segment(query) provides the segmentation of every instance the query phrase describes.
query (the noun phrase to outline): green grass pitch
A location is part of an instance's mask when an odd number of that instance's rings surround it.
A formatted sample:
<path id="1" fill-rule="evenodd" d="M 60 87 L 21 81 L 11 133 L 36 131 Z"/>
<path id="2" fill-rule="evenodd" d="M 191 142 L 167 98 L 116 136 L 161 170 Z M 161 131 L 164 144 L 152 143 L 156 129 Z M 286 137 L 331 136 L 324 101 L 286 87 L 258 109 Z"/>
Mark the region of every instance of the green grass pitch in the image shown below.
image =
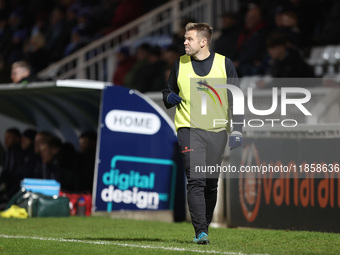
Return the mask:
<path id="1" fill-rule="evenodd" d="M 76 254 L 88 255 L 101 254 L 144 254 L 148 255 L 171 254 L 228 254 L 232 255 L 251 254 L 340 254 L 340 234 L 300 231 L 249 229 L 237 228 L 233 229 L 221 228 L 211 228 L 209 235 L 212 244 L 206 245 L 198 245 L 191 243 L 194 236 L 192 225 L 188 223 L 165 223 L 161 222 L 114 219 L 96 216 L 88 217 L 74 217 L 65 218 L 46 218 L 14 219 L 0 219 L 0 255 L 7 254 Z"/>

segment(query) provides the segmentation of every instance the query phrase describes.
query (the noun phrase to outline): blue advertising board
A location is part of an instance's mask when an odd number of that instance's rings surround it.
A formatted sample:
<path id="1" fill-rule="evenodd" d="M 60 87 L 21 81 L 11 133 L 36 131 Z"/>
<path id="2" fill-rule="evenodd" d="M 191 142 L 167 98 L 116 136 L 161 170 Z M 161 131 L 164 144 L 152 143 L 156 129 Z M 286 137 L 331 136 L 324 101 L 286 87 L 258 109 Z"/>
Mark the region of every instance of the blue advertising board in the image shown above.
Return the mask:
<path id="1" fill-rule="evenodd" d="M 179 178 L 178 172 L 182 166 L 178 162 L 177 139 L 172 121 L 168 117 L 161 108 L 146 96 L 136 91 L 117 86 L 107 86 L 103 91 L 99 131 L 99 145 L 98 162 L 96 169 L 94 192 L 95 211 L 140 210 L 174 210 L 176 180 Z"/>

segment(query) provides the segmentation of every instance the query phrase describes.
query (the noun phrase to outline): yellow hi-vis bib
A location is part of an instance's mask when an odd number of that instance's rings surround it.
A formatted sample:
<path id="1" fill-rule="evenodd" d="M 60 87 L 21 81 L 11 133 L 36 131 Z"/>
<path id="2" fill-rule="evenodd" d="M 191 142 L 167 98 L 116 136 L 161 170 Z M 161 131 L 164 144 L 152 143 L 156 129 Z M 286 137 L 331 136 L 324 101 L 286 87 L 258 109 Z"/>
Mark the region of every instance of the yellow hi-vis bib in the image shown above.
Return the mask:
<path id="1" fill-rule="evenodd" d="M 198 128 L 203 130 L 217 132 L 228 129 L 229 123 L 229 110 L 227 92 L 227 88 L 216 88 L 215 84 L 227 84 L 227 77 L 225 63 L 225 57 L 219 54 L 215 53 L 212 67 L 208 75 L 204 76 L 198 76 L 193 69 L 190 56 L 186 55 L 180 57 L 179 72 L 177 82 L 179 89 L 179 95 L 183 100 L 177 107 L 175 117 L 175 122 L 176 130 L 182 127 Z"/>

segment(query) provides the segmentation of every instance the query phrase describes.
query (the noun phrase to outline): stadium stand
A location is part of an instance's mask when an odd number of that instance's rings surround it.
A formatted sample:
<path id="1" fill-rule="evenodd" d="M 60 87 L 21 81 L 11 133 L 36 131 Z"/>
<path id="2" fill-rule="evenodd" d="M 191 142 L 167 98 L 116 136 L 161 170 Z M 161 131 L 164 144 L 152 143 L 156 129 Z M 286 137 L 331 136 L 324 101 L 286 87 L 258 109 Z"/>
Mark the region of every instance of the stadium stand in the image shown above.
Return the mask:
<path id="1" fill-rule="evenodd" d="M 324 1 L 284 0 L 270 1 L 250 0 L 229 1 L 225 4 L 222 0 L 206 1 L 191 0 L 171 1 L 147 1 L 139 0 L 129 1 L 121 0 L 117 1 L 103 0 L 99 1 L 83 0 L 72 0 L 68 1 L 54 0 L 48 4 L 37 1 L 18 1 L 14 2 L 2 0 L 0 8 L 0 50 L 3 56 L 5 66 L 20 60 L 25 60 L 32 66 L 32 70 L 44 79 L 81 78 L 87 78 L 105 81 L 111 81 L 112 75 L 115 68 L 115 57 L 112 51 L 123 44 L 129 46 L 132 55 L 141 43 L 147 43 L 165 48 L 171 44 L 174 39 L 173 34 L 178 31 L 182 21 L 190 19 L 195 20 L 204 20 L 215 25 L 215 31 L 223 32 L 219 19 L 226 10 L 238 19 L 239 45 L 245 43 L 245 38 L 258 29 L 246 35 L 242 31 L 242 26 L 246 25 L 246 17 L 257 8 L 261 10 L 263 18 L 262 25 L 268 33 L 280 31 L 290 35 L 292 45 L 297 46 L 309 64 L 314 66 L 316 76 L 331 75 L 338 70 L 337 62 L 339 57 L 334 48 L 340 43 L 336 29 L 331 29 L 340 17 L 336 11 L 339 5 L 336 1 Z M 261 51 L 261 56 L 256 56 L 256 74 L 264 74 L 264 68 L 268 61 L 268 55 Z M 243 59 L 248 59 L 252 53 L 243 49 L 237 55 Z M 86 59 L 88 63 L 82 64 L 76 59 Z M 101 75 L 97 69 L 105 69 Z M 320 59 L 319 50 L 324 51 Z M 241 65 L 240 69 L 245 69 L 247 65 Z M 141 8 L 129 8 L 133 5 Z M 84 52 L 84 46 L 89 50 Z M 63 59 L 70 55 L 74 57 Z M 132 9 L 137 11 L 127 11 Z M 236 61 L 238 57 L 234 56 Z"/>

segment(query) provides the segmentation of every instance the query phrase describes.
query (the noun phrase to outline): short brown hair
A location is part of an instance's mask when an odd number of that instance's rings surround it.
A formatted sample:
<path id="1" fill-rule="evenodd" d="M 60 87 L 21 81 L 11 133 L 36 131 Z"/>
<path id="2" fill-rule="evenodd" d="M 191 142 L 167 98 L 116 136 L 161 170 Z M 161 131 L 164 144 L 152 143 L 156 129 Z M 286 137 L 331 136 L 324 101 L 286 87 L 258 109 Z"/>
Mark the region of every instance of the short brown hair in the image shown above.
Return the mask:
<path id="1" fill-rule="evenodd" d="M 210 45 L 212 37 L 212 33 L 213 29 L 209 24 L 205 23 L 194 23 L 190 22 L 185 26 L 185 30 L 187 31 L 196 30 L 199 35 L 203 38 L 206 38 L 208 42 L 208 45 Z"/>

